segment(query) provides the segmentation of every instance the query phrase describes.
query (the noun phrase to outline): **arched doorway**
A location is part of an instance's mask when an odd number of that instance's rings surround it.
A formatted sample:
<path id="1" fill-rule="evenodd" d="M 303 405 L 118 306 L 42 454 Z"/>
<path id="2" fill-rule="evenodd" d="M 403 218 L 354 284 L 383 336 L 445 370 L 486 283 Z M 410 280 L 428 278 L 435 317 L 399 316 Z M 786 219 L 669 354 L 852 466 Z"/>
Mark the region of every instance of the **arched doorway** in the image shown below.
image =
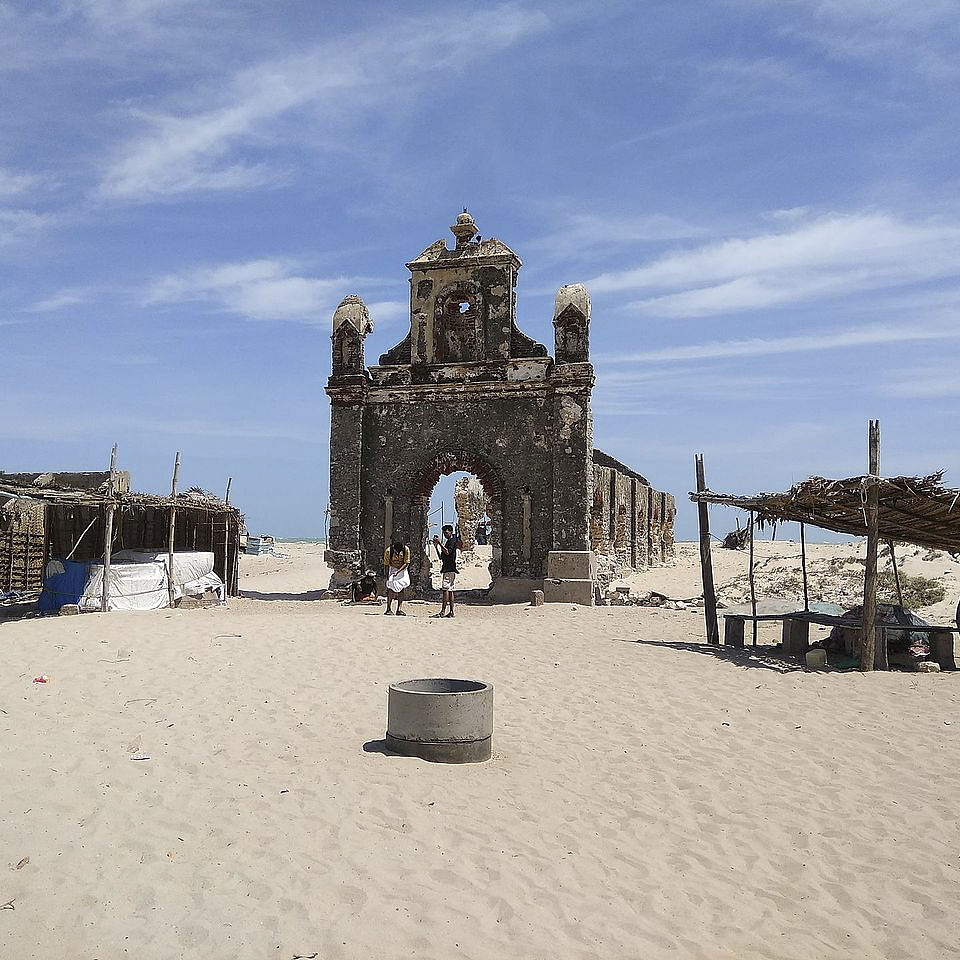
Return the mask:
<path id="1" fill-rule="evenodd" d="M 462 450 L 439 453 L 416 477 L 411 493 L 410 532 L 414 547 L 411 565 L 413 582 L 419 593 L 428 593 L 433 589 L 432 575 L 438 565 L 431 544 L 437 525 L 436 518 L 430 517 L 430 499 L 441 477 L 461 473 L 471 475 L 478 480 L 487 499 L 486 511 L 490 522 L 489 544 L 490 548 L 489 583 L 490 588 L 501 573 L 502 484 L 495 468 L 482 456 Z"/>

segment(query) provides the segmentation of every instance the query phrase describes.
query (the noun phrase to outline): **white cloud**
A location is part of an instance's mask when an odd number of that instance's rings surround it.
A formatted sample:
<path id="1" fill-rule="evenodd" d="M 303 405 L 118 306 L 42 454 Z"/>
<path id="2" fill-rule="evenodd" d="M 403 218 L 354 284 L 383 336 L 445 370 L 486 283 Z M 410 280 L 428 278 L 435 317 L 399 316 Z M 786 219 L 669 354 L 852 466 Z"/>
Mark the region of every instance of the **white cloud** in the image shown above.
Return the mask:
<path id="1" fill-rule="evenodd" d="M 215 265 L 164 277 L 152 284 L 143 297 L 144 305 L 185 302 L 207 303 L 212 309 L 231 313 L 255 320 L 291 320 L 320 323 L 328 323 L 333 310 L 343 295 L 356 287 L 357 277 L 318 278 L 298 274 L 299 265 L 292 261 L 261 259 L 247 262 Z"/>
<path id="2" fill-rule="evenodd" d="M 783 31 L 786 35 L 809 42 L 833 58 L 842 61 L 870 61 L 889 70 L 907 65 L 919 76 L 928 79 L 940 79 L 957 74 L 956 45 L 959 19 L 956 0 L 788 0 L 757 0 L 761 6 L 771 7 L 790 21 Z M 901 71 L 901 82 L 906 76 Z"/>
<path id="3" fill-rule="evenodd" d="M 389 327 L 393 325 L 396 320 L 409 319 L 409 303 L 405 301 L 380 301 L 367 304 L 369 312 L 375 325 Z"/>
<path id="4" fill-rule="evenodd" d="M 557 259 L 568 259 L 601 251 L 608 252 L 613 245 L 651 243 L 690 238 L 701 237 L 707 232 L 703 228 L 677 217 L 664 214 L 634 215 L 606 215 L 578 212 L 569 214 L 560 209 L 551 215 L 557 226 L 544 235 L 527 242 L 526 248 L 537 251 L 537 263 Z"/>
<path id="5" fill-rule="evenodd" d="M 485 8 L 461 18 L 451 17 L 440 25 L 408 17 L 388 31 L 368 31 L 314 47 L 306 53 L 269 61 L 241 71 L 206 95 L 206 101 L 165 113 L 139 113 L 148 130 L 124 146 L 110 164 L 100 186 L 100 195 L 112 199 L 147 199 L 199 190 L 243 189 L 270 183 L 286 174 L 234 154 L 238 152 L 263 150 L 279 139 L 273 124 L 290 111 L 311 107 L 310 134 L 341 149 L 345 143 L 343 131 L 372 105 L 399 98 L 438 71 L 462 71 L 481 57 L 508 46 L 546 26 L 545 17 L 509 6 Z"/>
<path id="6" fill-rule="evenodd" d="M 595 359 L 610 364 L 672 362 L 767 356 L 771 355 L 814 352 L 872 345 L 960 339 L 960 328 L 955 319 L 951 323 L 932 326 L 912 324 L 876 324 L 834 332 L 824 332 L 772 338 L 754 338 L 681 345 L 642 352 L 626 354 L 603 355 Z"/>
<path id="7" fill-rule="evenodd" d="M 951 397 L 960 397 L 960 381 L 956 378 L 955 364 L 948 362 L 942 362 L 907 368 L 896 371 L 878 385 L 881 392 L 891 396 L 906 399 L 933 399 Z"/>
<path id="8" fill-rule="evenodd" d="M 37 175 L 26 173 L 17 173 L 9 169 L 0 167 L 0 197 L 9 197 L 22 194 L 41 184 L 42 178 Z"/>
<path id="9" fill-rule="evenodd" d="M 55 217 L 51 214 L 47 214 L 25 209 L 8 209 L 0 208 L 0 247 L 13 244 L 27 239 L 53 223 Z"/>
<path id="10" fill-rule="evenodd" d="M 787 231 L 712 242 L 693 249 L 669 253 L 637 268 L 603 274 L 588 283 L 593 293 L 651 290 L 665 291 L 632 304 L 646 312 L 667 316 L 703 316 L 893 287 L 960 275 L 960 225 L 939 221 L 908 223 L 884 212 L 826 216 Z"/>
<path id="11" fill-rule="evenodd" d="M 31 312 L 52 312 L 67 307 L 75 306 L 90 300 L 92 295 L 91 289 L 83 287 L 66 288 L 36 302 L 29 308 Z"/>

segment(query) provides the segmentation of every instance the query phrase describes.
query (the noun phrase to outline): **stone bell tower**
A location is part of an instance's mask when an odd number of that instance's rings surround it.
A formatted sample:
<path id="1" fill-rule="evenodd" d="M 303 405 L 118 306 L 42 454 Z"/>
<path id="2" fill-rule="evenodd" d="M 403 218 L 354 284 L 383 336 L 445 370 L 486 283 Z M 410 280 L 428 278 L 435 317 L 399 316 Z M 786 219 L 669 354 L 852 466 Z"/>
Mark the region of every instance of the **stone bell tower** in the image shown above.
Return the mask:
<path id="1" fill-rule="evenodd" d="M 517 329 L 515 287 L 522 262 L 515 252 L 497 238 L 481 239 L 472 216 L 464 209 L 450 229 L 456 240 L 452 251 L 441 238 L 406 265 L 411 272 L 410 287 L 411 330 L 407 338 L 380 358 L 380 365 L 407 364 L 421 367 L 438 364 L 507 360 L 512 357 L 546 356 L 546 348 Z"/>

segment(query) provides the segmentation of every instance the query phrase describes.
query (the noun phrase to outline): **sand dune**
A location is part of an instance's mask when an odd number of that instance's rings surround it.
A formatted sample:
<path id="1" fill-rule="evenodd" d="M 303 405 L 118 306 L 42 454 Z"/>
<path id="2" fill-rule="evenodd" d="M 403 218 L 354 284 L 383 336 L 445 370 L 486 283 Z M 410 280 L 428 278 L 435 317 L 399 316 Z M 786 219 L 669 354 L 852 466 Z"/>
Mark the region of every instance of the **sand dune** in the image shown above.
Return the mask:
<path id="1" fill-rule="evenodd" d="M 931 675 L 784 672 L 747 652 L 725 655 L 705 647 L 700 612 L 640 608 L 462 608 L 455 624 L 427 619 L 432 607 L 413 604 L 407 620 L 384 619 L 377 610 L 295 599 L 324 585 L 320 546 L 288 548 L 290 558 L 245 558 L 242 586 L 262 598 L 233 601 L 227 609 L 100 615 L 0 623 L 3 778 L 0 814 L 0 957 L 20 958 L 324 958 L 820 958 L 939 958 L 958 956 L 956 910 L 960 880 L 955 809 L 960 765 L 960 677 Z M 478 677 L 496 687 L 495 756 L 486 764 L 453 768 L 380 753 L 389 681 L 431 675 Z M 645 574 L 679 584 L 689 570 Z"/>

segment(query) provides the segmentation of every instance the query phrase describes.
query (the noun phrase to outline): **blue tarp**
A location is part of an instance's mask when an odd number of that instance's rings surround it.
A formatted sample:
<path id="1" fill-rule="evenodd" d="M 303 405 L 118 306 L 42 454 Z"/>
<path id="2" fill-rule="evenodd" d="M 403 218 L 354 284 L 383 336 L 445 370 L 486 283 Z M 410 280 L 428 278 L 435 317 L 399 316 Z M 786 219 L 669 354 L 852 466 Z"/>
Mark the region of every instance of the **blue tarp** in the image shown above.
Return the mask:
<path id="1" fill-rule="evenodd" d="M 44 587 L 38 602 L 38 610 L 45 613 L 56 612 L 65 604 L 78 604 L 90 575 L 90 564 L 71 561 L 64 561 L 65 572 L 45 579 Z"/>

